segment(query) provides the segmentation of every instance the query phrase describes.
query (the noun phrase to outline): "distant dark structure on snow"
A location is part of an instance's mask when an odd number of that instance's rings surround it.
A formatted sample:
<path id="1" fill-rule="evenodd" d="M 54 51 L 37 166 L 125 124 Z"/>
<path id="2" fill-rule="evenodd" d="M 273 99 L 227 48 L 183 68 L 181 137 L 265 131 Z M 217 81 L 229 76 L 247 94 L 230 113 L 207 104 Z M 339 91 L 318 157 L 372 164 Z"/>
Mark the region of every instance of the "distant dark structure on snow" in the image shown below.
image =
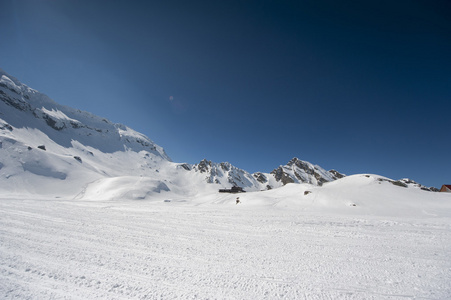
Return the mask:
<path id="1" fill-rule="evenodd" d="M 234 186 L 230 189 L 220 189 L 219 192 L 222 193 L 244 193 L 245 191 L 240 187 Z"/>
<path id="2" fill-rule="evenodd" d="M 451 192 L 451 185 L 442 185 L 441 190 L 440 188 L 440 192 Z"/>

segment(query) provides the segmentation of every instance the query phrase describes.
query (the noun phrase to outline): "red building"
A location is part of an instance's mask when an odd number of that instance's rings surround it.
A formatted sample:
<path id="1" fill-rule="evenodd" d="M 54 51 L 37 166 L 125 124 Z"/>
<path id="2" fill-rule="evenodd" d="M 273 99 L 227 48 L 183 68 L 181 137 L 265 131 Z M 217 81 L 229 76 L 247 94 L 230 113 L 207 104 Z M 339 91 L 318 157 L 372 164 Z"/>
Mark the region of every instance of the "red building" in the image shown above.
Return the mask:
<path id="1" fill-rule="evenodd" d="M 451 185 L 443 185 L 440 190 L 440 192 L 451 192 Z"/>

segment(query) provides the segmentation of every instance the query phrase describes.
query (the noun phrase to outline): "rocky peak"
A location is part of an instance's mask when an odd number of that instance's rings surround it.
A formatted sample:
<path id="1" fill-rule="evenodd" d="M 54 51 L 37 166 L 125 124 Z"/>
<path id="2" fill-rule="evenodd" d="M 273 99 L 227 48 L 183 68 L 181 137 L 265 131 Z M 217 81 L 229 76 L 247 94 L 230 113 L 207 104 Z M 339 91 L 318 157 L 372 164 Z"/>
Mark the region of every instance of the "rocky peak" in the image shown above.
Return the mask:
<path id="1" fill-rule="evenodd" d="M 308 183 L 321 186 L 324 183 L 337 179 L 333 174 L 328 172 L 322 168 L 316 165 L 314 165 L 306 161 L 303 161 L 295 157 L 284 166 L 280 166 L 271 172 L 277 182 L 280 182 L 284 185 L 288 183 Z"/>
<path id="2" fill-rule="evenodd" d="M 211 169 L 212 163 L 211 161 L 206 161 L 208 160 L 204 159 L 198 164 L 197 165 L 197 169 L 202 173 L 207 172 Z"/>
<path id="3" fill-rule="evenodd" d="M 270 174 L 272 174 L 277 182 L 281 181 L 283 185 L 285 185 L 289 183 L 293 183 L 295 182 L 293 178 L 286 172 L 284 167 L 283 166 L 279 166 L 279 167 L 273 170 Z"/>
<path id="4" fill-rule="evenodd" d="M 192 171 L 201 173 L 205 175 L 205 179 L 207 183 L 213 183 L 220 184 L 224 188 L 229 188 L 233 186 L 244 188 L 247 190 L 258 190 L 262 189 L 262 185 L 259 181 L 246 171 L 245 171 L 234 166 L 228 162 L 215 163 L 204 159 L 197 164 L 193 165 Z"/>

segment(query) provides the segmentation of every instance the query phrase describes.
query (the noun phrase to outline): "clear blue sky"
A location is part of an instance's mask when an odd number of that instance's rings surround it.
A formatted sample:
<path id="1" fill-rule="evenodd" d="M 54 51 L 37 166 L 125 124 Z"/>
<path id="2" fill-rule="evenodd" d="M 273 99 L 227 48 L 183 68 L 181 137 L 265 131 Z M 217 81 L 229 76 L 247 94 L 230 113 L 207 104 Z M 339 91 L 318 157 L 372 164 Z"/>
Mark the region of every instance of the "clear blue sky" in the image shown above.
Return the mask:
<path id="1" fill-rule="evenodd" d="M 449 0 L 401 1 L 336 1 L 332 0 L 290 1 L 190 1 L 0 0 L 0 67 L 28 85 L 46 94 L 59 103 L 94 113 L 142 132 L 164 148 L 175 162 L 197 163 L 204 158 L 218 162 L 227 161 L 250 172 L 261 171 L 268 172 L 295 156 L 329 169 L 336 169 L 347 174 L 374 173 L 397 179 L 407 176 L 425 185 L 438 187 L 451 181 L 451 4 Z"/>

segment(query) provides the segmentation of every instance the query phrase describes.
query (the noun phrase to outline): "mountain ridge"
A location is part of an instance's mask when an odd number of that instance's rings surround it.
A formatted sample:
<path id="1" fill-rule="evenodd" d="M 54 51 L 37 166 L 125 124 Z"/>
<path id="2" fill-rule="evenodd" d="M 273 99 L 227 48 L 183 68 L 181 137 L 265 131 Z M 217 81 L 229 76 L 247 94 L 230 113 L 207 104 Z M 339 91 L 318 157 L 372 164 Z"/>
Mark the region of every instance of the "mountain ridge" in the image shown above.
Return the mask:
<path id="1" fill-rule="evenodd" d="M 191 193 L 197 189 L 217 190 L 218 187 L 227 188 L 234 186 L 242 187 L 247 191 L 258 191 L 278 188 L 291 183 L 306 183 L 317 187 L 347 176 L 335 170 L 327 171 L 319 166 L 294 157 L 287 164 L 279 166 L 269 173 L 260 172 L 250 173 L 227 162 L 216 163 L 205 159 L 196 164 L 178 163 L 172 161 L 163 148 L 155 143 L 146 136 L 122 124 L 114 123 L 104 118 L 83 111 L 59 104 L 47 96 L 27 86 L 0 69 L 0 179 L 8 192 L 19 191 L 21 185 L 32 184 L 26 189 L 45 192 L 56 182 L 63 187 L 58 190 L 59 194 L 65 188 L 73 194 L 95 197 L 99 197 L 115 184 L 125 186 L 121 191 L 122 195 L 136 194 L 137 199 L 146 198 L 148 194 L 145 189 L 133 189 L 135 175 L 149 184 L 148 190 L 160 193 L 169 190 L 178 190 L 180 194 Z M 406 180 L 398 185 L 423 187 L 415 182 Z M 75 186 L 70 186 L 71 180 Z M 37 186 L 42 184 L 42 190 Z"/>
<path id="2" fill-rule="evenodd" d="M 71 147 L 72 139 L 77 140 L 85 145 L 94 147 L 104 152 L 110 153 L 128 148 L 138 151 L 143 150 L 148 150 L 168 160 L 171 160 L 162 147 L 156 144 L 147 137 L 122 124 L 112 122 L 104 118 L 99 117 L 93 114 L 59 104 L 44 94 L 30 88 L 5 72 L 0 69 L 0 84 L 1 110 L 0 117 L 9 124 L 17 128 L 25 127 L 36 128 L 40 130 L 58 143 L 66 147 Z M 59 134 L 64 131 L 70 134 Z"/>

